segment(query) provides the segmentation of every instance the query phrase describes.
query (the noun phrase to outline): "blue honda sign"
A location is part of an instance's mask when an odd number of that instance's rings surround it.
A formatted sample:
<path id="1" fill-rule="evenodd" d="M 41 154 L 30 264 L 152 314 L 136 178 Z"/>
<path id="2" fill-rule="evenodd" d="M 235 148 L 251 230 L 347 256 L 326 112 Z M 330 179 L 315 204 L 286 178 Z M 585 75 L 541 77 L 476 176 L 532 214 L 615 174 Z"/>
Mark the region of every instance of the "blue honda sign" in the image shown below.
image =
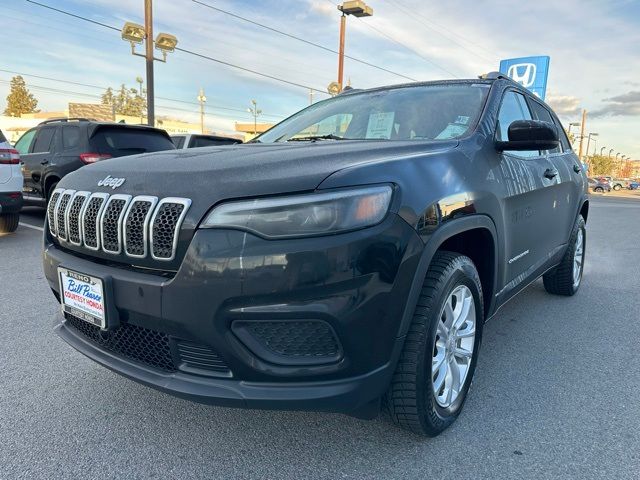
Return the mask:
<path id="1" fill-rule="evenodd" d="M 550 56 L 533 56 L 502 60 L 500 63 L 500 72 L 505 74 L 531 91 L 543 100 L 545 99 L 547 78 L 550 60 Z"/>

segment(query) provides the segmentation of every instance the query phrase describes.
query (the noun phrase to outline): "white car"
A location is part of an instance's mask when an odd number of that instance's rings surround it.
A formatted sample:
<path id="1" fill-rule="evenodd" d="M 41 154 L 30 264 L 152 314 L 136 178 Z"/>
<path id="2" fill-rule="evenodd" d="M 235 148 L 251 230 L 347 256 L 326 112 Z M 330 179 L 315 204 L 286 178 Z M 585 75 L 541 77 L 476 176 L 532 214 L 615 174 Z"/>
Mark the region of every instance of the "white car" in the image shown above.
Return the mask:
<path id="1" fill-rule="evenodd" d="M 20 157 L 18 153 L 8 142 L 0 130 L 0 233 L 8 233 L 17 230 L 19 219 L 19 213 L 23 203 L 22 191 L 23 187 L 23 178 L 20 166 Z"/>
<path id="2" fill-rule="evenodd" d="M 177 149 L 197 148 L 202 147 L 226 145 L 231 145 L 241 143 L 243 142 L 237 138 L 200 134 L 178 134 L 170 136 Z"/>

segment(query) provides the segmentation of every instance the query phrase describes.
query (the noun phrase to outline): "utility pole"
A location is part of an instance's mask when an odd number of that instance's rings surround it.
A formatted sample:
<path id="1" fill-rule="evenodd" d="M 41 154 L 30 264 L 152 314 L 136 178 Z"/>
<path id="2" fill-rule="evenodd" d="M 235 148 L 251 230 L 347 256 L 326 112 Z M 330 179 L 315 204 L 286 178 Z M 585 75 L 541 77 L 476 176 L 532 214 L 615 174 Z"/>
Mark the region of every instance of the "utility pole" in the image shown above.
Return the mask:
<path id="1" fill-rule="evenodd" d="M 154 92 L 154 63 L 153 46 L 154 48 L 153 33 L 152 0 L 145 0 L 144 8 L 145 14 L 145 58 L 146 68 L 147 90 L 147 122 L 149 126 L 155 126 Z"/>
<path id="2" fill-rule="evenodd" d="M 344 60 L 345 37 L 346 17 L 343 11 L 340 21 L 339 46 L 339 53 L 338 72 L 338 76 L 337 81 L 342 91 L 343 80 Z"/>
<path id="3" fill-rule="evenodd" d="M 201 87 L 197 98 L 200 104 L 200 117 L 201 129 L 201 133 L 204 134 L 204 105 L 206 101 L 207 100 L 202 87 Z"/>
<path id="4" fill-rule="evenodd" d="M 580 161 L 583 161 L 582 152 L 583 154 L 583 142 L 585 130 L 586 119 L 587 113 L 586 109 L 583 109 L 582 114 L 581 130 L 579 148 L 579 157 Z"/>

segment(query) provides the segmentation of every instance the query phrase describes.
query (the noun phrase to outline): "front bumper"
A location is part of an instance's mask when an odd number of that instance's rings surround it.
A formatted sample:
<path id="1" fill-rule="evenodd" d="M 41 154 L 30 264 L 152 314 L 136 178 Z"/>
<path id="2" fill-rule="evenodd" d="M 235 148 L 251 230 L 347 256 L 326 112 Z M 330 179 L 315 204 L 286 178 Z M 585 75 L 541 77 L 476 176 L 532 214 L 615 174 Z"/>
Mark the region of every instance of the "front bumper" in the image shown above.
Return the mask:
<path id="1" fill-rule="evenodd" d="M 0 192 L 0 214 L 17 213 L 20 211 L 23 205 L 23 197 L 21 192 Z"/>
<path id="2" fill-rule="evenodd" d="M 172 278 L 97 262 L 62 249 L 46 240 L 44 259 L 45 274 L 53 291 L 59 298 L 58 265 L 104 279 L 108 286 L 105 296 L 113 327 L 90 338 L 59 313 L 56 317 L 56 332 L 71 346 L 110 369 L 149 386 L 185 398 L 204 403 L 253 408 L 310 410 L 355 413 L 379 398 L 388 386 L 404 341 L 399 332 L 409 290 L 423 245 L 413 229 L 396 215 L 390 215 L 383 223 L 372 228 L 328 237 L 275 241 L 268 241 L 242 232 L 229 230 L 199 230 L 195 234 L 179 270 Z M 249 322 L 262 326 L 275 324 L 295 325 L 324 324 L 335 337 L 340 352 L 332 357 L 287 356 L 267 351 L 276 343 L 279 349 L 283 342 L 272 337 L 261 345 L 245 340 L 235 326 Z M 109 336 L 118 334 L 124 326 L 146 332 L 160 332 L 166 340 L 169 368 L 158 369 L 157 365 L 139 361 L 145 356 L 131 357 L 114 348 Z M 228 370 L 200 368 L 201 359 L 210 360 L 215 355 Z M 184 343 L 201 355 L 195 362 L 182 358 Z M 305 337 L 288 327 L 284 344 L 292 337 Z"/>

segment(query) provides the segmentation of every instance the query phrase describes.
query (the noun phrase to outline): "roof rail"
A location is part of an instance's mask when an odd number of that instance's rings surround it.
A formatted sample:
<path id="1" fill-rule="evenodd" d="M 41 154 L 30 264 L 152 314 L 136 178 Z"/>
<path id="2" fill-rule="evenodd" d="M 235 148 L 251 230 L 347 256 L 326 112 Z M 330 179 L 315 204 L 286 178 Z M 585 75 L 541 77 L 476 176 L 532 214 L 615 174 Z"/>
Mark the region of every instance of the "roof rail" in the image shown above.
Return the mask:
<path id="1" fill-rule="evenodd" d="M 64 122 L 77 121 L 95 121 L 95 119 L 86 118 L 80 117 L 72 117 L 70 118 L 62 117 L 60 118 L 55 118 L 46 120 L 39 123 L 39 125 L 42 125 L 52 123 Z"/>
<path id="2" fill-rule="evenodd" d="M 502 79 L 510 81 L 517 84 L 521 86 L 521 84 L 520 84 L 507 75 L 501 72 L 493 71 L 494 72 L 489 72 L 478 76 L 479 79 L 493 80 Z"/>

